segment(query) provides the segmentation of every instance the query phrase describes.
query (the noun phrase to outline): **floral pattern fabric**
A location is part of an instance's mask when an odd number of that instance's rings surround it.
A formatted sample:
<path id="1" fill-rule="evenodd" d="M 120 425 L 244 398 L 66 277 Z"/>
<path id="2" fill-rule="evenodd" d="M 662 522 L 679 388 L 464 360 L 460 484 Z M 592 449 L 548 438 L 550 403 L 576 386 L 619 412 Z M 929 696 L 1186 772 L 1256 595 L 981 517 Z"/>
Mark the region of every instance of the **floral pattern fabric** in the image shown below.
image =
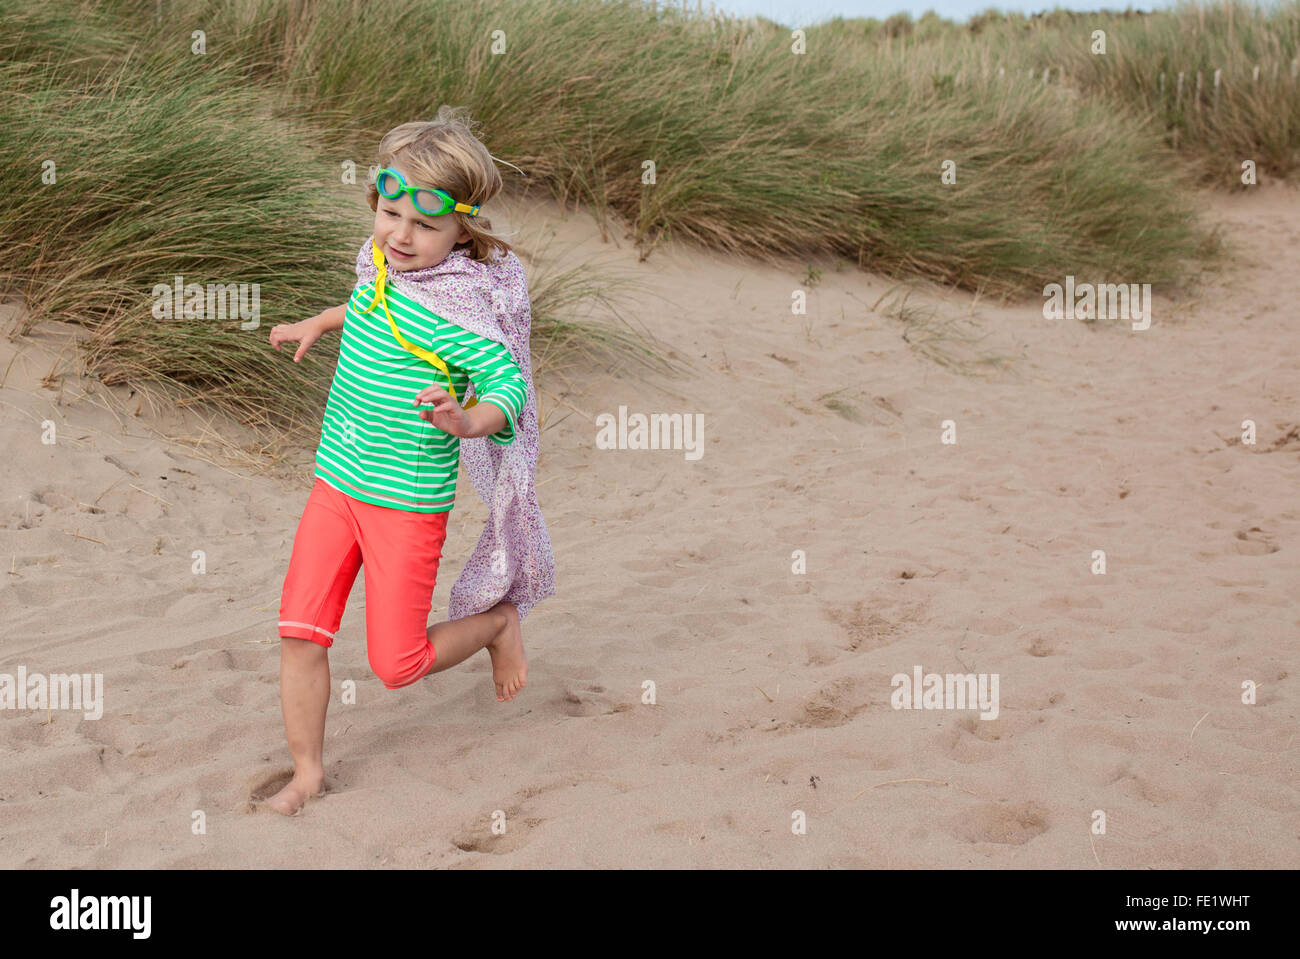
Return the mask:
<path id="1" fill-rule="evenodd" d="M 463 249 L 455 249 L 436 266 L 401 272 L 388 265 L 387 282 L 443 319 L 505 346 L 527 382 L 527 397 L 512 443 L 501 445 L 484 437 L 460 439 L 460 458 L 478 495 L 489 508 L 490 516 L 474 550 L 450 592 L 449 620 L 484 612 L 502 600 L 517 606 L 521 621 L 537 602 L 554 595 L 554 557 L 549 535 L 534 493 L 539 446 L 538 404 L 531 369 L 530 344 L 531 308 L 523 265 L 514 253 L 496 253 L 490 263 L 477 262 Z M 373 236 L 369 237 L 357 255 L 356 270 L 359 282 L 374 282 L 378 272 L 372 257 Z M 464 404 L 473 393 L 473 384 L 459 400 Z M 434 374 L 431 384 L 443 379 Z"/>

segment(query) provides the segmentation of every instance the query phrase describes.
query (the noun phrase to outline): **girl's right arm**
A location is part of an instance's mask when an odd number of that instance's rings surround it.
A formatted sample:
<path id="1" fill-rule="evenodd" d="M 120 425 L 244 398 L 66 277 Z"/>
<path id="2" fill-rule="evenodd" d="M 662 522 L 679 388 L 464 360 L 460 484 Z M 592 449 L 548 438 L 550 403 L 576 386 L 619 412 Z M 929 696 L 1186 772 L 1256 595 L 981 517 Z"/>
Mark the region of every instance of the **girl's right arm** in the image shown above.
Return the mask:
<path id="1" fill-rule="evenodd" d="M 300 344 L 294 356 L 294 361 L 299 362 L 308 349 L 327 331 L 342 329 L 344 325 L 346 304 L 323 311 L 316 316 L 295 324 L 284 324 L 273 327 L 270 332 L 270 344 L 278 350 L 283 342 L 296 342 Z"/>
<path id="2" fill-rule="evenodd" d="M 338 330 L 343 329 L 346 310 L 346 303 L 336 307 L 325 310 L 315 318 L 322 331 Z"/>

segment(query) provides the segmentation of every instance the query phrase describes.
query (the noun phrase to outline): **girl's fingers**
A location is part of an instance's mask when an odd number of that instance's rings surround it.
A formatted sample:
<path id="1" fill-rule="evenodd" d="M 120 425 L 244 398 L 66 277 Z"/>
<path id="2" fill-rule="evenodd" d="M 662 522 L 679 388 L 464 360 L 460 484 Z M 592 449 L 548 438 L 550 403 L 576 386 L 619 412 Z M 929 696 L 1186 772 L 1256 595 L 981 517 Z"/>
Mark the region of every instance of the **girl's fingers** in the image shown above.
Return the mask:
<path id="1" fill-rule="evenodd" d="M 445 390 L 435 387 L 426 387 L 416 394 L 415 399 L 415 404 L 434 402 L 438 402 L 445 397 L 449 397 Z"/>

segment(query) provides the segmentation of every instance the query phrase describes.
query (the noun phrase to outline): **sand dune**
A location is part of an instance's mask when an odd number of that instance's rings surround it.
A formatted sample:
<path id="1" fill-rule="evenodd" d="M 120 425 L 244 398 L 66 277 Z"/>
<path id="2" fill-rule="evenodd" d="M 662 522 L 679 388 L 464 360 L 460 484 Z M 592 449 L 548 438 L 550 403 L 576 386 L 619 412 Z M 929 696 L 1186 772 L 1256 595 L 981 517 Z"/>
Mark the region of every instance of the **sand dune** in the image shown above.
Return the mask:
<path id="1" fill-rule="evenodd" d="M 1189 294 L 1157 295 L 1151 329 L 1043 319 L 1041 300 L 1002 307 L 925 289 L 912 298 L 989 335 L 972 349 L 1010 360 L 1002 372 L 963 376 L 912 349 L 877 302 L 892 283 L 826 262 L 804 318 L 789 312 L 806 264 L 793 258 L 784 269 L 668 246 L 641 264 L 630 244 L 604 245 L 591 221 L 534 201 L 512 203 L 512 223 L 555 221 L 559 242 L 617 265 L 658 292 L 639 317 L 693 366 L 687 375 L 650 383 L 619 373 L 547 378 L 539 496 L 558 556 L 557 594 L 525 622 L 530 684 L 512 703 L 496 702 L 486 654 L 402 691 L 387 692 L 366 666 L 362 576 L 331 654 L 332 681 L 356 680 L 357 704 L 331 703 L 326 736 L 327 795 L 288 820 L 255 805 L 289 775 L 278 696 L 278 601 L 314 451 L 299 448 L 288 465 L 223 459 L 198 415 L 153 408 L 80 372 L 76 327 L 44 322 L 30 338 L 0 341 L 0 433 L 4 441 L 0 671 L 103 673 L 103 718 L 66 710 L 0 710 L 0 865 L 7 867 L 725 866 L 836 867 L 1294 867 L 1300 826 L 1294 677 L 1300 522 L 1300 285 L 1297 192 L 1270 186 L 1243 197 L 1204 196 L 1206 211 L 1239 247 L 1239 261 Z M 999 675 L 997 719 L 970 710 L 892 709 L 891 676 L 924 671 Z M 627 411 L 703 414 L 705 451 L 596 449 L 597 415 Z M 433 603 L 437 615 L 487 512 L 463 482 Z M 212 421 L 223 437 L 248 441 L 237 425 Z M 1257 422 L 1257 444 L 1240 443 L 1245 418 Z M 1258 683 L 1257 704 L 1241 704 L 1244 680 Z M 940 442 L 942 421 L 955 422 L 956 445 Z M 1105 550 L 1107 573 L 1092 574 L 1093 550 Z M 796 810 L 806 815 L 807 835 L 791 834 Z M 491 832 L 495 810 L 506 813 L 505 835 Z M 1096 809 L 1106 813 L 1105 834 L 1090 831 Z"/>

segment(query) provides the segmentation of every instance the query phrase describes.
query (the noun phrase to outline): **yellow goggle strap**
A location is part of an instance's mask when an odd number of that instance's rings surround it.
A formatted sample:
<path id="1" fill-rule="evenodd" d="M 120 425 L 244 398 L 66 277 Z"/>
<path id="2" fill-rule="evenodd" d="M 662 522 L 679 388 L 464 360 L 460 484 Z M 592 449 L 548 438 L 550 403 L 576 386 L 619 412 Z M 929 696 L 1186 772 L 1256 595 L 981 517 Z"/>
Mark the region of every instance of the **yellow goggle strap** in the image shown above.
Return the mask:
<path id="1" fill-rule="evenodd" d="M 459 402 L 447 365 L 436 353 L 422 348 L 410 342 L 403 337 L 387 306 L 385 291 L 385 283 L 387 270 L 384 256 L 376 244 L 372 241 L 372 258 L 378 272 L 375 283 L 375 293 L 371 306 L 361 312 L 370 312 L 377 303 L 382 306 L 394 336 L 405 349 L 439 369 L 447 377 L 448 390 L 454 399 Z M 462 408 L 467 409 L 477 404 L 477 397 L 470 399 Z"/>

